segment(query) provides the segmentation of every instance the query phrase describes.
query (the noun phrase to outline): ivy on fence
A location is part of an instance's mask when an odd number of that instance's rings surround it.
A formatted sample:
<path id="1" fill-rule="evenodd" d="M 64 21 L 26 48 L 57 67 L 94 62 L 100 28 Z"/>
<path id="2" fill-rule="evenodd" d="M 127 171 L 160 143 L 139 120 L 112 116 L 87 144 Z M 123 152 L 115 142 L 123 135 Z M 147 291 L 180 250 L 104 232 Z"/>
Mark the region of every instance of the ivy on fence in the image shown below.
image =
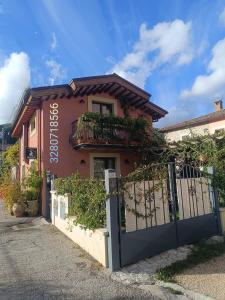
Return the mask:
<path id="1" fill-rule="evenodd" d="M 65 178 L 59 178 L 55 180 L 55 188 L 59 194 L 63 195 L 66 193 L 71 193 L 68 216 L 76 216 L 75 222 L 76 226 L 78 224 L 87 229 L 94 229 L 99 228 L 105 226 L 106 212 L 105 208 L 106 194 L 103 182 L 92 179 L 85 179 L 81 178 L 79 174 L 77 173 Z"/>

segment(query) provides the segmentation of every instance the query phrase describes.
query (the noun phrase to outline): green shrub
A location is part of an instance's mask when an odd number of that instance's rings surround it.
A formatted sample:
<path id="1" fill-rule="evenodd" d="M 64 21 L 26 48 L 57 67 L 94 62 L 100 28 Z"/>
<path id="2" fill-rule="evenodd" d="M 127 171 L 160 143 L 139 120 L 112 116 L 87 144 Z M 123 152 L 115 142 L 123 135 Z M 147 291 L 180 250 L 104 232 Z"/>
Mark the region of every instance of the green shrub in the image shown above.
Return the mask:
<path id="1" fill-rule="evenodd" d="M 66 178 L 59 178 L 55 180 L 55 188 L 59 194 L 71 193 L 71 198 L 69 206 L 69 211 L 68 215 L 76 217 L 75 223 L 80 225 L 86 229 L 94 229 L 105 226 L 105 220 L 106 214 L 105 207 L 106 193 L 104 187 L 103 182 L 92 179 L 81 179 L 78 173 Z"/>
<path id="2" fill-rule="evenodd" d="M 38 193 L 36 189 L 28 189 L 30 190 L 25 190 L 23 193 L 23 199 L 26 201 L 30 201 L 37 200 L 38 198 Z"/>
<path id="3" fill-rule="evenodd" d="M 42 177 L 39 175 L 37 170 L 35 169 L 37 168 L 32 168 L 30 169 L 30 173 L 24 180 L 24 184 L 27 189 L 34 189 L 38 191 L 40 191 L 42 183 Z"/>
<path id="4" fill-rule="evenodd" d="M 4 200 L 6 206 L 9 211 L 11 212 L 12 207 L 14 203 L 17 203 L 24 204 L 23 198 L 22 195 L 20 182 L 16 181 L 13 181 L 8 178 L 9 179 L 5 179 L 4 183 L 2 183 L 0 188 L 1 190 L 1 194 Z"/>
<path id="5" fill-rule="evenodd" d="M 9 146 L 3 154 L 3 162 L 0 166 L 0 181 L 4 181 L 4 177 L 8 176 L 10 173 L 11 168 L 18 165 L 19 157 L 19 145 L 17 142 L 16 144 Z"/>
<path id="6" fill-rule="evenodd" d="M 127 133 L 130 141 L 134 141 L 143 142 L 147 139 L 146 129 L 147 129 L 149 125 L 146 119 L 142 117 L 134 118 L 128 117 L 120 117 L 113 114 L 105 116 L 98 113 L 91 112 L 87 112 L 80 117 L 78 121 L 77 128 L 75 136 L 78 138 L 82 137 L 84 129 L 89 130 L 93 132 L 95 137 L 103 137 L 115 140 L 120 140 L 123 138 L 116 132 L 121 130 Z"/>

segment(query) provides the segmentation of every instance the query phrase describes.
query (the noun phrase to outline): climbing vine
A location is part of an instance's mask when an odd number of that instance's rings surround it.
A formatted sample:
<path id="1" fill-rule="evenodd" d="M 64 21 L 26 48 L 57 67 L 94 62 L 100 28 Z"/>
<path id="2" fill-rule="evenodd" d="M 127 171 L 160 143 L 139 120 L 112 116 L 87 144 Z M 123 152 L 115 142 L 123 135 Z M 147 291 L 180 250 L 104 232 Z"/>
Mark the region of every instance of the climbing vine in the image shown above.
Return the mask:
<path id="1" fill-rule="evenodd" d="M 78 173 L 73 175 L 66 178 L 59 178 L 55 180 L 55 188 L 59 194 L 63 195 L 66 193 L 70 193 L 71 197 L 70 198 L 69 209 L 68 216 L 76 216 L 75 223 L 80 225 L 86 229 L 95 229 L 100 227 L 104 227 L 106 214 L 105 208 L 106 194 L 104 187 L 103 182 L 92 179 L 87 179 L 81 178 Z"/>

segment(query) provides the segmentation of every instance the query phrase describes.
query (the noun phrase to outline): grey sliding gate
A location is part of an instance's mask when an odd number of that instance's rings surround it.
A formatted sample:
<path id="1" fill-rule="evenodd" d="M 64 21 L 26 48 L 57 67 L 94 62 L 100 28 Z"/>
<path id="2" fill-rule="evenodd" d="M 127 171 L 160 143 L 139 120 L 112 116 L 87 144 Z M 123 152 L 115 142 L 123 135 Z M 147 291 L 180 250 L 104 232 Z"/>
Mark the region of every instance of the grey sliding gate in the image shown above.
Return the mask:
<path id="1" fill-rule="evenodd" d="M 109 259 L 112 271 L 121 267 L 133 263 L 145 258 L 179 246 L 192 243 L 204 238 L 212 236 L 221 233 L 216 190 L 212 183 L 212 175 L 202 172 L 199 168 L 184 164 L 169 163 L 153 165 L 126 178 L 113 178 L 109 179 L 110 197 L 107 204 L 109 231 L 110 235 L 109 242 Z"/>

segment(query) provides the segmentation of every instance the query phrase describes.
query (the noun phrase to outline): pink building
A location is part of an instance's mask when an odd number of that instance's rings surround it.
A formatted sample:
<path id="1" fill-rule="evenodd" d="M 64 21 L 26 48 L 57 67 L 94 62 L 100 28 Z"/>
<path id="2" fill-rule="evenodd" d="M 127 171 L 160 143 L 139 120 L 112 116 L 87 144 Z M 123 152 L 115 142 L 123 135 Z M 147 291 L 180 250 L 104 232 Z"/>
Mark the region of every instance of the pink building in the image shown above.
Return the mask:
<path id="1" fill-rule="evenodd" d="M 110 128 L 102 128 L 101 137 L 97 136 L 90 124 L 88 128 L 82 128 L 82 131 L 77 134 L 77 123 L 80 117 L 88 112 L 95 112 L 105 116 L 113 115 L 123 117 L 127 115 L 133 118 L 141 117 L 146 119 L 149 125 L 148 132 L 151 136 L 152 123 L 164 116 L 167 112 L 161 108 L 149 101 L 150 94 L 115 74 L 110 75 L 97 76 L 73 79 L 69 84 L 41 87 L 28 89 L 24 94 L 13 124 L 12 136 L 19 139 L 20 148 L 19 173 L 21 179 L 25 177 L 34 160 L 26 158 L 26 148 L 35 148 L 37 151 L 37 159 L 38 169 L 41 174 L 45 171 L 58 177 L 68 176 L 78 171 L 83 177 L 102 177 L 105 168 L 115 168 L 118 175 L 126 175 L 134 169 L 135 164 L 139 160 L 137 151 L 138 145 L 137 141 L 128 141 L 127 134 L 120 131 L 116 133 L 122 137 L 118 140 L 109 137 L 108 133 L 117 131 Z M 46 193 L 46 185 L 44 182 L 42 192 L 41 207 L 41 211 L 44 216 L 48 215 L 48 206 Z M 107 137 L 102 135 L 102 133 L 107 133 Z"/>

